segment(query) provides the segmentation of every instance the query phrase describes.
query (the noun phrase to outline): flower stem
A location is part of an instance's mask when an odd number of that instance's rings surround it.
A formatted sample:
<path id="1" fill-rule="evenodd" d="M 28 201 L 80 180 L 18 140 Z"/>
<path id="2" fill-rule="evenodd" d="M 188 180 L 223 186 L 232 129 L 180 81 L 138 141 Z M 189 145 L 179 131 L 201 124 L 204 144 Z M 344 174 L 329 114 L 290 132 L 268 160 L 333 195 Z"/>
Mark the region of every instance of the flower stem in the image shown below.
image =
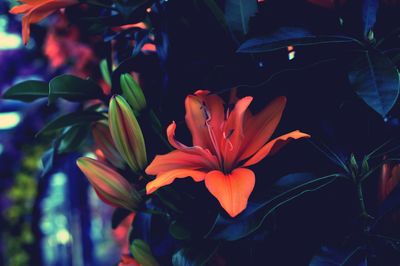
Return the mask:
<path id="1" fill-rule="evenodd" d="M 162 126 L 159 119 L 155 113 L 151 108 L 148 113 L 150 120 L 151 120 L 152 128 L 157 135 L 166 146 L 167 147 L 171 150 L 172 150 L 172 147 L 163 135 L 162 132 Z"/>
<path id="2" fill-rule="evenodd" d="M 366 233 L 368 230 L 368 220 L 370 220 L 374 218 L 367 212 L 364 195 L 363 191 L 362 184 L 361 182 L 357 182 L 356 184 L 358 200 L 359 202 L 361 213 L 360 215 L 362 219 L 363 224 L 363 228 Z"/>

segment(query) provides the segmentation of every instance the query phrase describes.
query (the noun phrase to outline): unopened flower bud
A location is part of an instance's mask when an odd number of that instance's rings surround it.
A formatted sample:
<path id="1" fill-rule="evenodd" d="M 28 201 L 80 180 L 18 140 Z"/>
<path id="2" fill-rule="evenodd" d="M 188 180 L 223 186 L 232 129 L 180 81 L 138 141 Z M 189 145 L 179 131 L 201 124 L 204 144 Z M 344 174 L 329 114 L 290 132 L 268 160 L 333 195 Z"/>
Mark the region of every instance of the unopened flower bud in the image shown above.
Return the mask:
<path id="1" fill-rule="evenodd" d="M 145 109 L 147 104 L 146 101 L 145 97 L 142 90 L 140 86 L 133 78 L 130 74 L 122 74 L 120 77 L 120 81 L 121 87 L 123 94 L 124 97 L 133 109 L 134 111 L 138 113 Z"/>
<path id="2" fill-rule="evenodd" d="M 138 208 L 142 198 L 136 189 L 123 177 L 117 172 L 100 161 L 85 157 L 82 157 L 77 160 L 77 164 L 81 171 L 83 172 L 90 182 L 101 200 L 110 205 L 123 208 L 134 211 Z"/>
<path id="3" fill-rule="evenodd" d="M 115 146 L 114 142 L 112 138 L 108 124 L 104 122 L 95 122 L 92 126 L 92 133 L 96 148 L 96 155 L 97 153 L 97 149 L 101 151 L 103 159 L 109 162 L 116 167 L 122 169 L 124 166 L 124 162 Z"/>
<path id="4" fill-rule="evenodd" d="M 147 166 L 147 160 L 146 149 L 143 134 L 135 116 L 131 108 L 124 98 L 118 95 L 116 95 L 111 99 L 109 109 L 109 127 L 116 147 L 122 157 L 134 172 L 138 173 L 142 172 Z"/>

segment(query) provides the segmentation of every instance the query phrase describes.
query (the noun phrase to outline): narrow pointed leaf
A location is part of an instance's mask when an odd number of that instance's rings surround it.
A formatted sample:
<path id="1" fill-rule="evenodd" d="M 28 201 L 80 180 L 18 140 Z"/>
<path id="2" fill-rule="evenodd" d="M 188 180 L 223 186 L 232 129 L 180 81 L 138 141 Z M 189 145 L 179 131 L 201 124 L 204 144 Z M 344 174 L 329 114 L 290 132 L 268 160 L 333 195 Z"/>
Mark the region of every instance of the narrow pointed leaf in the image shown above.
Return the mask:
<path id="1" fill-rule="evenodd" d="M 282 27 L 276 31 L 266 36 L 254 38 L 247 41 L 242 44 L 239 48 L 237 52 L 242 53 L 261 53 L 268 52 L 284 48 L 288 46 L 312 46 L 326 44 L 331 44 L 352 43 L 356 41 L 348 37 L 344 36 L 337 36 L 333 35 L 323 36 L 317 36 L 306 30 L 301 28 Z"/>
<path id="2" fill-rule="evenodd" d="M 35 135 L 37 135 L 50 133 L 61 129 L 70 126 L 82 125 L 89 124 L 92 122 L 100 120 L 105 119 L 105 116 L 102 114 L 97 112 L 79 111 L 60 116 L 47 124 Z"/>
<path id="3" fill-rule="evenodd" d="M 9 99 L 18 100 L 26 102 L 31 102 L 37 99 L 43 98 L 48 96 L 49 90 L 49 86 L 46 82 L 34 80 L 29 80 L 17 84 L 8 89 L 3 95 L 4 100 L 5 99 Z"/>
<path id="4" fill-rule="evenodd" d="M 67 128 L 61 137 L 61 141 L 58 150 L 59 153 L 65 153 L 75 151 L 79 149 L 86 141 L 89 131 L 88 127 L 84 125 L 83 126 L 77 125 L 79 126 L 74 126 Z"/>
<path id="5" fill-rule="evenodd" d="M 377 0 L 363 0 L 362 9 L 363 30 L 364 37 L 367 37 L 369 33 L 372 29 L 376 21 L 377 14 L 379 5 L 379 1 Z"/>
<path id="6" fill-rule="evenodd" d="M 267 217 L 280 207 L 296 199 L 305 193 L 318 190 L 330 184 L 336 180 L 338 176 L 336 174 L 324 177 L 310 180 L 301 175 L 300 179 L 303 183 L 294 182 L 293 178 L 282 177 L 288 180 L 285 180 L 280 183 L 284 184 L 283 189 L 281 185 L 272 189 L 269 196 L 264 200 L 256 202 L 249 202 L 245 211 L 234 219 L 222 215 L 218 215 L 213 226 L 206 237 L 209 238 L 230 241 L 234 241 L 247 236 L 256 231 L 263 223 Z M 294 185 L 289 186 L 290 182 Z"/>
<path id="7" fill-rule="evenodd" d="M 225 3 L 225 18 L 228 25 L 232 32 L 239 37 L 242 37 L 248 33 L 249 27 L 249 21 L 250 17 L 254 15 L 258 9 L 258 5 L 256 0 L 226 0 Z"/>
<path id="8" fill-rule="evenodd" d="M 172 266 L 189 266 L 208 265 L 207 262 L 209 262 L 219 247 L 216 243 L 212 242 L 205 242 L 203 243 L 191 243 L 191 247 L 186 247 L 179 250 L 173 255 L 172 260 Z"/>

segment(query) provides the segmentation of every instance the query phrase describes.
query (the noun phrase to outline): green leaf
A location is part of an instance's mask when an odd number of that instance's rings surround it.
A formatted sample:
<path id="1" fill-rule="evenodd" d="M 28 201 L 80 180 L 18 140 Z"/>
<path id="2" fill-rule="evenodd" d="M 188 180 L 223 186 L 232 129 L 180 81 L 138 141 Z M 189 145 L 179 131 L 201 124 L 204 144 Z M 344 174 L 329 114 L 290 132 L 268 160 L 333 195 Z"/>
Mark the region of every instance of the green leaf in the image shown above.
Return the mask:
<path id="1" fill-rule="evenodd" d="M 114 4 L 118 10 L 122 15 L 122 16 L 131 21 L 131 23 L 135 23 L 141 21 L 139 20 L 143 20 L 146 14 L 146 9 L 152 5 L 155 1 L 156 0 L 136 0 L 134 1 L 118 1 Z"/>
<path id="2" fill-rule="evenodd" d="M 101 88 L 98 84 L 93 81 L 89 79 L 82 79 L 78 77 L 70 75 L 61 75 L 52 79 L 49 83 L 49 104 L 54 103 L 57 98 L 62 98 L 71 101 L 79 101 L 93 99 L 101 98 L 103 93 Z"/>
<path id="3" fill-rule="evenodd" d="M 300 28 L 282 27 L 275 32 L 266 36 L 251 39 L 243 43 L 239 48 L 237 52 L 242 53 L 260 53 L 269 52 L 284 48 L 288 46 L 312 46 L 325 44 L 346 43 L 357 43 L 357 41 L 349 37 L 343 36 L 327 35 L 329 36 L 317 36 L 304 29 Z"/>
<path id="4" fill-rule="evenodd" d="M 278 186 L 276 186 L 272 189 L 273 193 L 263 200 L 258 202 L 249 202 L 245 211 L 238 216 L 234 218 L 227 217 L 226 215 L 218 215 L 213 226 L 206 236 L 208 238 L 225 240 L 230 241 L 234 241 L 245 237 L 256 231 L 263 223 L 267 217 L 280 207 L 292 201 L 305 193 L 318 190 L 330 184 L 338 178 L 337 174 L 327 176 L 311 180 L 302 174 L 298 178 L 302 183 L 300 184 L 296 181 L 297 177 L 290 175 L 291 177 L 286 176 L 277 182 Z"/>
<path id="5" fill-rule="evenodd" d="M 91 123 L 92 122 L 100 120 L 105 118 L 106 117 L 102 114 L 97 112 L 79 111 L 60 116 L 47 124 L 36 134 L 36 136 L 53 132 L 69 126 L 86 125 Z"/>
<path id="6" fill-rule="evenodd" d="M 43 98 L 48 96 L 49 91 L 49 87 L 47 83 L 42 81 L 33 80 L 29 80 L 17 84 L 8 89 L 3 95 L 4 100 L 5 99 L 9 99 L 18 100 L 26 102 L 31 102 L 37 99 Z"/>
<path id="7" fill-rule="evenodd" d="M 363 30 L 363 36 L 367 38 L 369 34 L 372 30 L 375 24 L 379 5 L 379 1 L 377 0 L 363 0 L 362 9 Z"/>
<path id="8" fill-rule="evenodd" d="M 349 80 L 358 96 L 373 109 L 383 117 L 390 111 L 396 102 L 399 92 L 399 87 L 400 83 L 398 70 L 389 58 L 376 51 L 364 51 L 364 53 L 356 58 L 350 67 L 349 73 L 348 74 Z"/>
<path id="9" fill-rule="evenodd" d="M 367 266 L 365 259 L 367 254 L 366 253 L 365 247 L 360 246 L 354 247 L 346 247 L 337 248 L 339 247 L 322 246 L 320 250 L 311 260 L 309 265 L 312 266 L 330 265 L 331 266 L 349 266 L 353 265 L 362 266 Z"/>
<path id="10" fill-rule="evenodd" d="M 88 136 L 89 131 L 89 127 L 85 125 L 82 126 L 80 125 L 76 126 L 74 126 L 67 128 L 61 137 L 61 141 L 57 151 L 60 153 L 65 153 L 75 151 L 77 150 L 85 143 Z"/>
<path id="11" fill-rule="evenodd" d="M 150 248 L 143 240 L 139 239 L 134 239 L 131 244 L 130 249 L 131 252 L 133 256 L 141 265 L 146 266 L 155 266 L 159 265 L 158 263 L 153 256 Z"/>
<path id="12" fill-rule="evenodd" d="M 213 242 L 205 241 L 200 243 L 191 243 L 191 247 L 186 247 L 179 250 L 173 255 L 172 260 L 172 266 L 193 266 L 206 265 L 214 255 L 218 248 L 218 244 Z"/>
<path id="13" fill-rule="evenodd" d="M 216 0 L 204 0 L 204 4 L 207 6 L 210 11 L 214 16 L 220 26 L 226 31 L 230 30 L 229 29 L 225 16 L 221 9 L 215 1 Z"/>
<path id="14" fill-rule="evenodd" d="M 190 231 L 186 228 L 184 224 L 180 223 L 179 222 L 175 220 L 174 222 L 173 220 L 169 226 L 169 231 L 172 236 L 176 239 L 181 240 L 189 239 L 191 235 Z"/>
<path id="15" fill-rule="evenodd" d="M 256 0 L 225 0 L 225 18 L 226 22 L 233 33 L 239 37 L 242 37 L 248 33 L 249 27 L 249 21 L 250 17 L 254 15 L 257 11 L 258 5 Z"/>

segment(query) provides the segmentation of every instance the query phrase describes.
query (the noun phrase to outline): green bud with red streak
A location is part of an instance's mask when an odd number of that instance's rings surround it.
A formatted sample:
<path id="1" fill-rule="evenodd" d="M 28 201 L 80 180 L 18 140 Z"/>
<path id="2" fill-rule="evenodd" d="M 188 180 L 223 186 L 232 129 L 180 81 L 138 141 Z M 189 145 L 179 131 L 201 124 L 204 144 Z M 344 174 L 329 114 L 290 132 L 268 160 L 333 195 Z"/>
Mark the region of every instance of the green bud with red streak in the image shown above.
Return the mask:
<path id="1" fill-rule="evenodd" d="M 138 192 L 128 181 L 117 172 L 105 164 L 97 160 L 85 157 L 82 157 L 77 160 L 77 164 L 80 169 L 86 176 L 101 200 L 110 205 L 127 209 L 133 211 L 137 210 L 142 199 Z"/>
<path id="2" fill-rule="evenodd" d="M 108 161 L 114 166 L 121 169 L 124 168 L 124 162 L 115 146 L 115 144 L 112 138 L 108 124 L 109 123 L 103 122 L 96 122 L 92 124 L 92 134 L 96 149 L 96 155 L 102 159 Z M 103 154 L 98 154 L 97 148 L 101 153 Z"/>
<path id="3" fill-rule="evenodd" d="M 116 147 L 122 157 L 134 172 L 141 173 L 147 167 L 147 160 L 146 149 L 143 135 L 140 127 L 132 109 L 124 98 L 118 95 L 112 97 L 109 107 L 109 128 Z"/>
<path id="4" fill-rule="evenodd" d="M 147 104 L 146 101 L 145 97 L 142 90 L 140 86 L 133 78 L 130 74 L 122 74 L 120 77 L 120 83 L 122 92 L 124 97 L 136 113 L 138 113 L 145 109 Z"/>
<path id="5" fill-rule="evenodd" d="M 130 249 L 130 250 L 137 262 L 144 266 L 159 266 L 159 264 L 154 257 L 150 248 L 147 244 L 147 243 L 140 239 L 134 239 L 131 244 Z"/>

